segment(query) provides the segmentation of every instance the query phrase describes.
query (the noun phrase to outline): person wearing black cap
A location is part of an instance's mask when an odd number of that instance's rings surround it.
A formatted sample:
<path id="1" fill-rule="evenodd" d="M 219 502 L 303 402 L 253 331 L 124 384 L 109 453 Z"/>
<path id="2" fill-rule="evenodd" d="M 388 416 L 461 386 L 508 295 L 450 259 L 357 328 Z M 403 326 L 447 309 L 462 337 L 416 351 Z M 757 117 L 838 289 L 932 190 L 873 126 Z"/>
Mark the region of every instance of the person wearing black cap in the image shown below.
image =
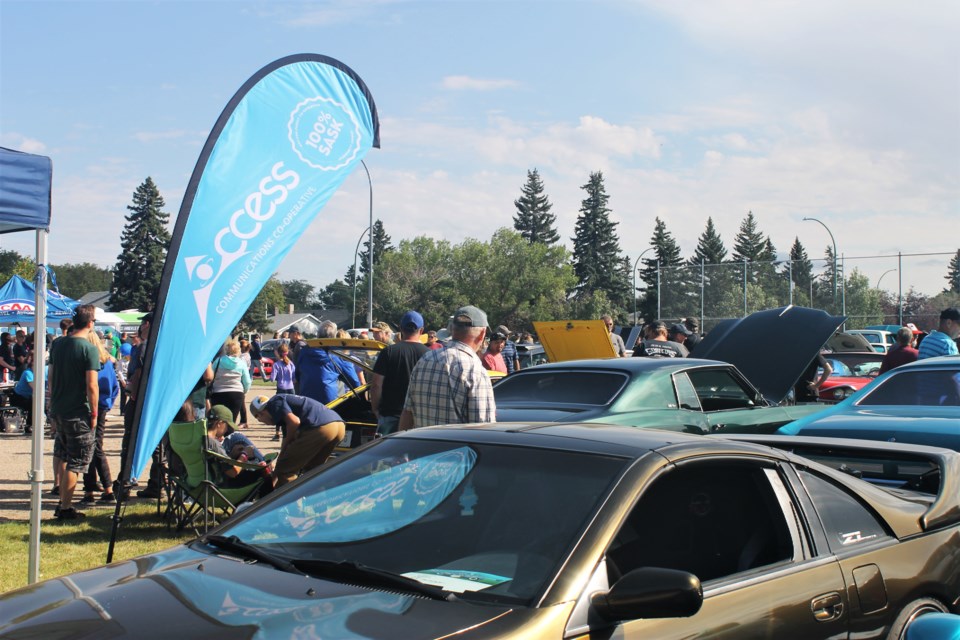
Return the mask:
<path id="1" fill-rule="evenodd" d="M 484 341 L 488 326 L 486 313 L 474 306 L 464 306 L 455 311 L 450 322 L 451 342 L 447 348 L 431 351 L 422 357 L 412 371 L 399 426 L 399 430 L 442 424 L 495 422 L 496 407 L 491 382 L 477 353 Z"/>
<path id="2" fill-rule="evenodd" d="M 918 359 L 922 359 L 939 356 L 950 355 L 958 355 L 957 338 L 960 333 L 960 309 L 953 307 L 945 309 L 940 313 L 938 329 L 933 331 L 925 337 L 920 344 L 918 351 Z"/>
<path id="3" fill-rule="evenodd" d="M 397 431 L 412 371 L 418 361 L 431 349 L 420 341 L 424 326 L 423 316 L 415 310 L 408 310 L 402 317 L 400 323 L 400 340 L 388 346 L 380 352 L 374 365 L 370 389 L 370 399 L 371 407 L 378 420 L 378 433 L 383 436 Z"/>
<path id="4" fill-rule="evenodd" d="M 689 350 L 685 344 L 692 334 L 692 332 L 682 323 L 676 323 L 671 326 L 667 335 L 668 341 L 672 341 L 684 347 L 687 353 L 684 357 L 689 356 Z"/>
<path id="5" fill-rule="evenodd" d="M 653 336 L 639 342 L 633 353 L 634 357 L 685 357 L 689 354 L 684 346 L 676 342 L 668 340 L 668 331 L 666 325 L 661 321 L 655 321 L 650 323 L 645 331 L 646 335 Z"/>

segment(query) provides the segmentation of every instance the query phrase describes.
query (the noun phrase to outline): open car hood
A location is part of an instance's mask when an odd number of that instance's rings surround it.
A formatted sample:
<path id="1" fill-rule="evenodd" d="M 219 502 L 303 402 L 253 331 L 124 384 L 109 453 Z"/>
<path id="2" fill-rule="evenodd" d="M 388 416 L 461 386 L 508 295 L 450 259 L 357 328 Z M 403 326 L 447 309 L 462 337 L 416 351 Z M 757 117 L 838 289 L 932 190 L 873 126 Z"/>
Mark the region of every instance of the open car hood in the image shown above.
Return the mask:
<path id="1" fill-rule="evenodd" d="M 610 341 L 609 333 L 602 320 L 579 320 L 534 322 L 534 328 L 547 355 L 549 362 L 557 362 L 617 356 Z"/>
<path id="2" fill-rule="evenodd" d="M 827 347 L 836 353 L 853 352 L 875 352 L 872 346 L 864 336 L 859 334 L 853 334 L 842 332 L 837 332 L 827 340 Z"/>
<path id="3" fill-rule="evenodd" d="M 832 316 L 821 310 L 792 306 L 754 312 L 746 318 L 723 320 L 698 343 L 692 353 L 692 357 L 724 361 L 735 365 L 763 395 L 770 402 L 781 403 L 825 344 L 844 321 L 845 317 Z"/>

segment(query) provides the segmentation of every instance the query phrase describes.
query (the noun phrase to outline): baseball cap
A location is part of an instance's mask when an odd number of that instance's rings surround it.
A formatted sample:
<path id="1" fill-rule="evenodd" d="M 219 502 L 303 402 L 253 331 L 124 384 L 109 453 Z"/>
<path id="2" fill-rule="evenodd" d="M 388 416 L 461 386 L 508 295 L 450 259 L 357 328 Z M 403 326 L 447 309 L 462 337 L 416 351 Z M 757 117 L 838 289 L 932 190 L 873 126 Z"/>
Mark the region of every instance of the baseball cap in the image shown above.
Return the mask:
<path id="1" fill-rule="evenodd" d="M 960 308 L 955 307 L 951 307 L 943 310 L 940 314 L 940 320 L 951 320 L 955 322 L 960 322 Z"/>
<path id="2" fill-rule="evenodd" d="M 509 337 L 511 333 L 508 327 L 504 325 L 499 325 L 496 329 L 496 333 L 501 333 L 509 339 Z"/>
<path id="3" fill-rule="evenodd" d="M 404 330 L 410 329 L 414 330 L 424 328 L 424 321 L 422 315 L 416 311 L 412 310 L 408 310 L 401 319 L 400 324 L 400 328 Z"/>
<path id="4" fill-rule="evenodd" d="M 233 413 L 225 405 L 214 405 L 210 410 L 210 417 L 212 418 L 221 420 L 227 424 L 230 428 L 235 429 L 236 425 L 233 418 Z"/>
<path id="5" fill-rule="evenodd" d="M 676 323 L 671 326 L 669 333 L 676 334 L 682 334 L 686 336 L 692 335 L 692 333 L 685 325 L 680 323 Z"/>
<path id="6" fill-rule="evenodd" d="M 911 330 L 914 335 L 916 335 L 922 333 L 916 326 L 914 323 L 906 323 L 905 327 Z"/>
<path id="7" fill-rule="evenodd" d="M 467 305 L 459 308 L 452 314 L 454 324 L 467 327 L 477 327 L 486 328 L 488 325 L 487 315 L 483 311 L 476 307 L 471 305 Z"/>
<path id="8" fill-rule="evenodd" d="M 259 412 L 263 409 L 264 405 L 271 399 L 266 396 L 258 396 L 252 400 L 250 407 L 252 412 Z"/>

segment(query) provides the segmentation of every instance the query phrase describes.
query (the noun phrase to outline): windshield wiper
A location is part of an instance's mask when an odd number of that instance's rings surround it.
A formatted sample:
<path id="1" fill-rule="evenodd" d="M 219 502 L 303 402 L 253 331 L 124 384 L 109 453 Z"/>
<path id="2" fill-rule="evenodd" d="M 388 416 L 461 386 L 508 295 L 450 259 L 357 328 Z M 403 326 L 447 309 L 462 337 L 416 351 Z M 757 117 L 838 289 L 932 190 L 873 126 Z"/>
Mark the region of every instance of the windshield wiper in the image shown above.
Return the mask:
<path id="1" fill-rule="evenodd" d="M 254 545 L 249 544 L 243 541 L 236 536 L 208 535 L 203 539 L 207 544 L 243 557 L 253 559 L 286 572 L 302 575 L 307 575 L 290 562 L 272 554 Z"/>
<path id="2" fill-rule="evenodd" d="M 342 580 L 362 580 L 365 584 L 388 588 L 395 588 L 413 592 L 437 600 L 454 601 L 458 599 L 454 593 L 426 584 L 405 576 L 351 561 L 339 561 L 308 559 L 294 559 L 293 563 L 296 567 L 314 575 L 319 573 L 325 577 L 332 577 Z"/>

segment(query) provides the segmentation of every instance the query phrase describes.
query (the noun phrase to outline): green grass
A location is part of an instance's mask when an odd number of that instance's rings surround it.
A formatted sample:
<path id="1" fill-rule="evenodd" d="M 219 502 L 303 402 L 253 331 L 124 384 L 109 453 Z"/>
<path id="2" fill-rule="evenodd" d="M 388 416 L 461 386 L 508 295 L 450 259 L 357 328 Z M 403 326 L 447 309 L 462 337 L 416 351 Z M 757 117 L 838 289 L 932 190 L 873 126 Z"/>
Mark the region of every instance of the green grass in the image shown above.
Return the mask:
<path id="1" fill-rule="evenodd" d="M 40 581 L 104 565 L 108 549 L 114 508 L 106 509 L 89 509 L 85 519 L 68 523 L 51 519 L 52 512 L 46 511 L 42 514 L 40 540 Z M 178 532 L 173 529 L 168 530 L 166 525 L 156 513 L 156 503 L 130 503 L 124 512 L 114 551 L 114 562 L 158 551 L 195 538 L 191 531 Z M 0 522 L 0 557 L 7 558 L 6 562 L 0 564 L 0 593 L 27 585 L 29 540 L 30 526 L 28 521 Z"/>

